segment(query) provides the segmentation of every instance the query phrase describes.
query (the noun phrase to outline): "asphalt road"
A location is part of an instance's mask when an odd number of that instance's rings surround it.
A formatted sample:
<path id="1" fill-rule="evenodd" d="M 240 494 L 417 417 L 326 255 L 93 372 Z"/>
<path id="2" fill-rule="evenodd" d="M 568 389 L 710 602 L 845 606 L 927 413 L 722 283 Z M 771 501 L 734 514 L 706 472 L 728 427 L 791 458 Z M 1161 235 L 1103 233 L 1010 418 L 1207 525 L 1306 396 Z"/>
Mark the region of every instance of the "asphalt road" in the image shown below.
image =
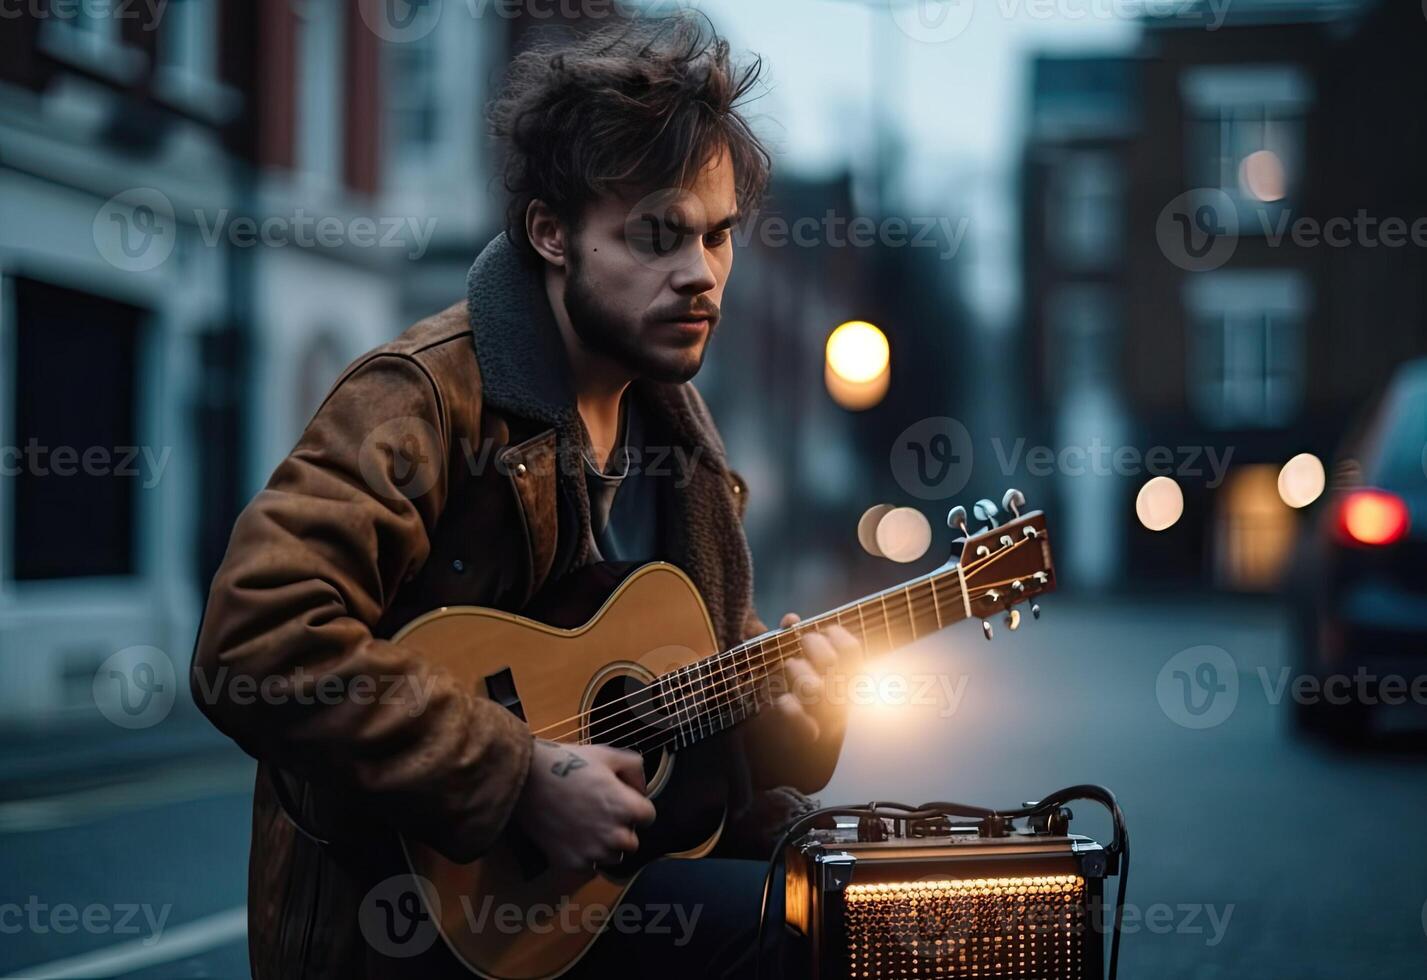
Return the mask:
<path id="1" fill-rule="evenodd" d="M 1283 637 L 1275 608 L 1252 602 L 1171 602 L 1101 605 L 1051 597 L 1042 618 L 986 643 L 973 625 L 928 639 L 884 661 L 880 685 L 845 689 L 855 711 L 842 764 L 822 797 L 826 802 L 943 799 L 1007 806 L 1080 781 L 1103 783 L 1120 795 L 1134 843 L 1122 978 L 1314 978 L 1427 976 L 1427 843 L 1419 829 L 1427 798 L 1426 759 L 1414 735 L 1396 735 L 1351 753 L 1303 743 L 1287 727 Z M 12 788 L 0 808 L 0 976 L 245 977 L 242 913 L 252 766 L 234 750 L 161 760 L 78 787 L 45 786 L 29 798 Z M 1108 841 L 1109 824 L 1090 803 L 1077 806 L 1074 830 Z M 1421 722 L 1401 708 L 1386 720 L 1394 728 Z"/>

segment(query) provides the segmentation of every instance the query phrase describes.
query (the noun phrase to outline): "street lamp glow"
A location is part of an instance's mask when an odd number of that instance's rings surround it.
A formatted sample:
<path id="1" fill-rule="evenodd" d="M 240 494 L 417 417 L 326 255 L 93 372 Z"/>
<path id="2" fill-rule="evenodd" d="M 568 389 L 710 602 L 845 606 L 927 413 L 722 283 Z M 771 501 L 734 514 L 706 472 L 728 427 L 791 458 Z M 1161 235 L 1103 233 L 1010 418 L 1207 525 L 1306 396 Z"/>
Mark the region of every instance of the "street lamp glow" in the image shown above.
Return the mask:
<path id="1" fill-rule="evenodd" d="M 864 384 L 875 381 L 889 366 L 889 345 L 886 337 L 880 329 L 866 321 L 847 321 L 833 330 L 826 343 L 826 356 L 828 368 L 840 379 L 855 384 Z"/>
<path id="2" fill-rule="evenodd" d="M 1277 484 L 1279 494 L 1284 503 L 1293 508 L 1302 508 L 1316 500 L 1323 493 L 1326 483 L 1325 469 L 1320 459 L 1311 453 L 1302 453 L 1285 462 L 1278 475 Z"/>
<path id="3" fill-rule="evenodd" d="M 1158 475 L 1145 483 L 1137 495 L 1135 507 L 1137 516 L 1143 526 L 1152 531 L 1163 531 L 1174 525 L 1183 514 L 1184 502 L 1182 490 L 1172 478 Z"/>

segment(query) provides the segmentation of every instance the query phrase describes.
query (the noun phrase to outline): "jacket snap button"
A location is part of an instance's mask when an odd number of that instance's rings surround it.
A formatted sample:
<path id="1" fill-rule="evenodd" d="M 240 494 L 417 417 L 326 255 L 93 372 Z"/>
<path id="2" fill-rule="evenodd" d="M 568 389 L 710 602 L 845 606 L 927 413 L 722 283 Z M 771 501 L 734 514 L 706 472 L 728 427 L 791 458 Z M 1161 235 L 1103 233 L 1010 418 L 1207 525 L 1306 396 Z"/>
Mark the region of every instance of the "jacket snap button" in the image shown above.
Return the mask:
<path id="1" fill-rule="evenodd" d="M 456 559 L 452 561 L 452 566 L 453 571 L 459 574 L 464 572 L 466 567 L 464 563 L 461 559 Z"/>
<path id="2" fill-rule="evenodd" d="M 515 468 L 516 477 L 524 477 L 527 472 L 527 466 L 523 463 L 519 463 Z"/>
<path id="3" fill-rule="evenodd" d="M 732 485 L 732 492 L 735 494 L 740 494 L 742 489 L 741 486 L 736 483 Z"/>

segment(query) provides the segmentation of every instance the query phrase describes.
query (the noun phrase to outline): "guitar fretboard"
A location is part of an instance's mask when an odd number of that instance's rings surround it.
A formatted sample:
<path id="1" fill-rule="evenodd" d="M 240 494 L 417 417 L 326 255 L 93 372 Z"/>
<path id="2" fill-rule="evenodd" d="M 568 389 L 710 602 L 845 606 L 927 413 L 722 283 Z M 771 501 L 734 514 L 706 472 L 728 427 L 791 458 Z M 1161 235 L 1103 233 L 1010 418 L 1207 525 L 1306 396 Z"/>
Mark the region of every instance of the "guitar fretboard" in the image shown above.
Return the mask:
<path id="1" fill-rule="evenodd" d="M 957 565 L 850 603 L 812 619 L 756 637 L 734 647 L 661 676 L 652 687 L 668 726 L 660 742 L 680 749 L 720 733 L 757 714 L 770 701 L 770 677 L 782 669 L 783 661 L 799 652 L 801 636 L 839 624 L 861 643 L 867 657 L 882 655 L 975 614 L 975 596 L 969 593 Z"/>

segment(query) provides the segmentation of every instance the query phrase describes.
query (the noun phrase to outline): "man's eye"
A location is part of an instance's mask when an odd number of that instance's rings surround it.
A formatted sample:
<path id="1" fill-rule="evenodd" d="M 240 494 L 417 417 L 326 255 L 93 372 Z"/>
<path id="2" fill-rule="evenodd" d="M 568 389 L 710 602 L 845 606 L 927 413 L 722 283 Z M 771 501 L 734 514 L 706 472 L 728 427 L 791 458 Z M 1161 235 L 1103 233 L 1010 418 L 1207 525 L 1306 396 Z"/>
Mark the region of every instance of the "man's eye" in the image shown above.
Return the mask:
<path id="1" fill-rule="evenodd" d="M 729 234 L 726 228 L 719 231 L 711 233 L 705 236 L 706 243 L 711 247 L 716 247 L 722 245 L 728 240 Z"/>

